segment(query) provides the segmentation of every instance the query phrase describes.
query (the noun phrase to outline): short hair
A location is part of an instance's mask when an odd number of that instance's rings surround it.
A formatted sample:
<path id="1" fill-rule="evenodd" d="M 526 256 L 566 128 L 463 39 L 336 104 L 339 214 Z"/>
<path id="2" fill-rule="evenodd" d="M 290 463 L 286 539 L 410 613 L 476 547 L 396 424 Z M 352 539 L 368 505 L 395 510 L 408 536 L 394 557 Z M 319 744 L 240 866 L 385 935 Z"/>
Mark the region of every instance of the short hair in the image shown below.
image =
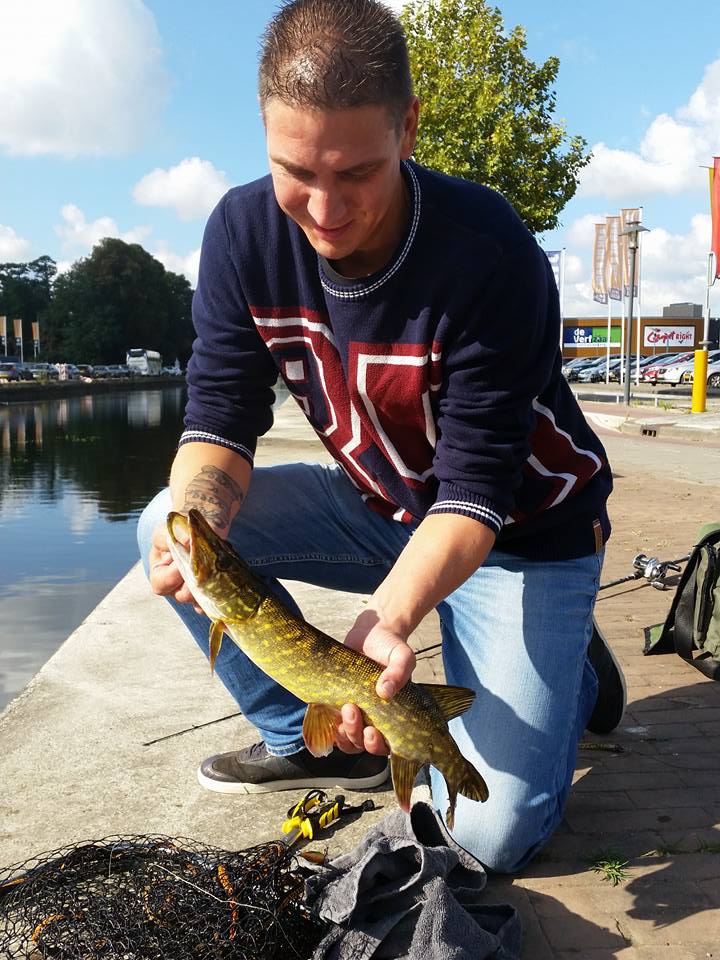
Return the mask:
<path id="1" fill-rule="evenodd" d="M 343 109 L 377 104 L 387 107 L 396 125 L 400 127 L 413 95 L 406 39 L 401 23 L 389 7 L 379 0 L 288 0 L 268 24 L 263 37 L 259 68 L 259 98 L 262 111 L 273 97 L 289 105 L 322 109 Z"/>

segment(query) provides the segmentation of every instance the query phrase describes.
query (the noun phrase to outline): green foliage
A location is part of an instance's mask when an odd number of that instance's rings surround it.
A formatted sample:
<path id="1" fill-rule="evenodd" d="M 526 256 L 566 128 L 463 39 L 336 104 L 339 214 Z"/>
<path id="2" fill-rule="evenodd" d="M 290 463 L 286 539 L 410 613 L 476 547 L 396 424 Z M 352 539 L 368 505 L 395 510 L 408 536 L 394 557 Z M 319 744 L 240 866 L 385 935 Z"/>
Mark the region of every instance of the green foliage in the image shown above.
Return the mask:
<path id="1" fill-rule="evenodd" d="M 521 26 L 505 34 L 501 12 L 480 0 L 411 0 L 400 15 L 406 31 L 415 90 L 421 102 L 420 129 L 415 155 L 418 162 L 446 173 L 485 184 L 503 193 L 532 231 L 541 232 L 557 226 L 559 213 L 576 192 L 578 173 L 590 160 L 583 137 L 567 137 L 564 125 L 553 120 L 558 59 L 553 56 L 539 67 L 525 56 L 525 32 Z"/>
<path id="2" fill-rule="evenodd" d="M 613 852 L 603 852 L 597 854 L 590 862 L 590 870 L 601 875 L 601 880 L 610 882 L 613 886 L 617 886 L 620 882 L 629 878 L 624 868 L 628 865 L 628 860 L 623 860 Z"/>
<path id="3" fill-rule="evenodd" d="M 185 278 L 169 271 L 138 244 L 129 244 L 117 239 L 105 238 L 94 247 L 90 256 L 78 261 L 55 281 L 50 305 L 43 315 L 44 336 L 47 353 L 70 362 L 107 363 L 124 363 L 127 349 L 132 346 L 158 350 L 169 363 L 177 357 L 184 362 L 189 355 L 193 336 L 191 314 L 192 289 Z"/>
<path id="4" fill-rule="evenodd" d="M 31 342 L 32 334 L 31 325 L 48 305 L 51 298 L 51 281 L 56 272 L 56 263 L 47 255 L 27 263 L 0 263 L 0 314 L 8 318 L 8 335 L 7 352 L 15 355 L 15 345 L 12 319 L 19 318 L 23 319 L 23 339 Z"/>

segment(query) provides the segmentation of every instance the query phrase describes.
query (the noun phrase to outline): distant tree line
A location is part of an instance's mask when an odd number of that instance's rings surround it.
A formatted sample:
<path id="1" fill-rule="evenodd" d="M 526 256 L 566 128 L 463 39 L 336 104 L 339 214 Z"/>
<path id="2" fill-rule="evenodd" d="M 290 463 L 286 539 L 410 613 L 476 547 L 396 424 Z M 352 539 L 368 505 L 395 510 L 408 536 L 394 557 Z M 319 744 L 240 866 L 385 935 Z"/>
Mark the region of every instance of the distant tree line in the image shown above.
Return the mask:
<path id="1" fill-rule="evenodd" d="M 184 366 L 189 356 L 194 335 L 191 317 L 192 288 L 185 277 L 168 270 L 138 244 L 128 244 L 119 239 L 105 238 L 98 243 L 88 257 L 78 260 L 68 271 L 58 275 L 55 261 L 47 255 L 27 263 L 0 263 L 0 314 L 8 317 L 7 353 L 16 353 L 12 319 L 22 318 L 25 359 L 32 358 L 32 322 L 40 321 L 40 359 L 77 363 L 123 363 L 128 348 L 137 347 L 158 350 L 169 364 L 177 357 Z"/>

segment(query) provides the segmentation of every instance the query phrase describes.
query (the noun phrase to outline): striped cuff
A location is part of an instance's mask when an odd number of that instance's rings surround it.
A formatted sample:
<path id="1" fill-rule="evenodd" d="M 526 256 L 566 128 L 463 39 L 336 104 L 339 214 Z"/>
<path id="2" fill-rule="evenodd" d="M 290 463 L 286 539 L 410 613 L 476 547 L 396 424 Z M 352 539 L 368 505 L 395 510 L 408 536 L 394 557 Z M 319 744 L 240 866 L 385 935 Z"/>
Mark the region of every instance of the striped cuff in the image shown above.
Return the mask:
<path id="1" fill-rule="evenodd" d="M 453 485 L 441 484 L 438 498 L 428 511 L 428 515 L 433 514 L 452 513 L 468 516 L 481 522 L 492 529 L 498 535 L 503 527 L 504 517 L 497 511 L 496 504 L 484 497 L 474 496 L 467 491 L 462 490 Z"/>
<path id="2" fill-rule="evenodd" d="M 242 456 L 253 466 L 254 462 L 254 454 L 247 446 L 230 440 L 226 438 L 208 431 L 192 428 L 183 431 L 178 444 L 178 447 L 190 442 L 201 442 L 210 443 L 228 448 L 236 452 Z"/>

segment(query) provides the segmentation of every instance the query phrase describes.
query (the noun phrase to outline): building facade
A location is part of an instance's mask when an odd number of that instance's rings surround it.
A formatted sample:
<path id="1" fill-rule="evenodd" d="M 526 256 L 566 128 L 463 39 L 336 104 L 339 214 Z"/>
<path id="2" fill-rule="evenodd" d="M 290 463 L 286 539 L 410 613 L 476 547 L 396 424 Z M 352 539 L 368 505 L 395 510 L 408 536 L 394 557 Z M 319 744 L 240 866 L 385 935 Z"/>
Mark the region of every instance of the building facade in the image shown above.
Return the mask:
<path id="1" fill-rule="evenodd" d="M 632 355 L 638 352 L 638 333 L 641 355 L 645 356 L 698 349 L 703 338 L 704 322 L 701 305 L 682 302 L 663 308 L 662 316 L 633 317 L 633 332 Z M 600 356 L 606 353 L 609 332 L 611 356 L 620 354 L 623 334 L 623 323 L 620 316 L 613 316 L 609 326 L 607 314 L 605 316 L 587 317 L 567 317 L 563 319 L 562 350 L 564 358 Z M 711 318 L 709 336 L 713 347 L 717 347 L 720 322 L 717 318 Z"/>

